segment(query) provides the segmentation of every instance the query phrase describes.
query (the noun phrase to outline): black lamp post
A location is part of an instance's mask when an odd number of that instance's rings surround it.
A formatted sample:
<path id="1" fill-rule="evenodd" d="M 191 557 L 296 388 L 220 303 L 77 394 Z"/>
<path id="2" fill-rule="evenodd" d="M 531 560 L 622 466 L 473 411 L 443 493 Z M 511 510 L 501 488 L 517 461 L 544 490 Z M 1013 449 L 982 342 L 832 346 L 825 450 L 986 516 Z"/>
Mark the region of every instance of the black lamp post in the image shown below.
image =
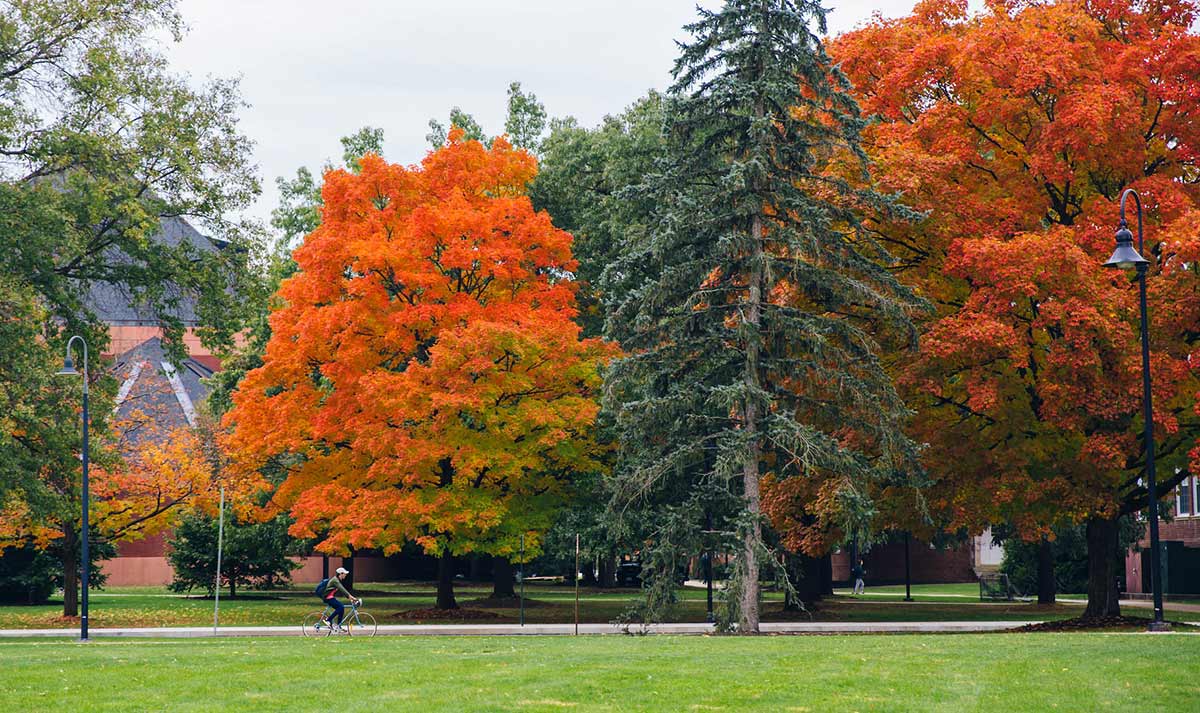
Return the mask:
<path id="1" fill-rule="evenodd" d="M 77 339 L 82 347 L 83 355 L 82 442 L 82 508 L 81 531 L 82 558 L 81 567 L 82 571 L 81 586 L 81 623 L 80 637 L 81 641 L 88 641 L 88 600 L 90 557 L 89 552 L 89 477 L 88 473 L 89 463 L 89 423 L 88 400 L 89 393 L 88 374 L 88 352 L 86 343 L 82 337 L 75 335 L 70 338 L 67 344 L 63 369 L 57 374 L 77 376 L 79 372 L 74 368 L 71 357 L 71 346 Z"/>
<path id="2" fill-rule="evenodd" d="M 1122 194 L 1120 202 L 1120 222 L 1116 237 L 1117 248 L 1104 266 L 1110 268 L 1136 268 L 1139 287 L 1140 309 L 1140 325 L 1143 375 L 1144 437 L 1146 453 L 1146 466 L 1149 513 L 1151 557 L 1151 583 L 1153 595 L 1154 618 L 1149 627 L 1151 631 L 1161 631 L 1170 628 L 1164 621 L 1163 612 L 1158 516 L 1158 496 L 1156 486 L 1154 439 L 1149 351 L 1146 277 L 1149 263 L 1141 254 L 1144 250 L 1142 209 L 1139 195 L 1132 189 L 1126 189 Z M 1138 248 L 1134 249 L 1125 214 L 1125 202 L 1130 195 L 1134 197 L 1137 208 Z"/>

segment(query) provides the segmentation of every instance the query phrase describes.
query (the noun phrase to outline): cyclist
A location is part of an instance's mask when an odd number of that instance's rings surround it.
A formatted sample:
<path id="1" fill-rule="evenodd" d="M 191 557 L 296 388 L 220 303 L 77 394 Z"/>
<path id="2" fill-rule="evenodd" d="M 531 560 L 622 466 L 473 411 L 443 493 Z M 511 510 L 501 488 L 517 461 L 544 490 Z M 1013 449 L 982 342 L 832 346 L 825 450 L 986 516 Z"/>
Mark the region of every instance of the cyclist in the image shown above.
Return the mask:
<path id="1" fill-rule="evenodd" d="M 345 606 L 336 598 L 337 590 L 341 590 L 352 603 L 357 604 L 362 601 L 350 594 L 341 581 L 350 572 L 342 567 L 337 567 L 334 576 L 330 577 L 327 581 L 323 596 L 325 604 L 335 611 L 325 622 L 339 631 L 343 631 L 342 622 Z"/>

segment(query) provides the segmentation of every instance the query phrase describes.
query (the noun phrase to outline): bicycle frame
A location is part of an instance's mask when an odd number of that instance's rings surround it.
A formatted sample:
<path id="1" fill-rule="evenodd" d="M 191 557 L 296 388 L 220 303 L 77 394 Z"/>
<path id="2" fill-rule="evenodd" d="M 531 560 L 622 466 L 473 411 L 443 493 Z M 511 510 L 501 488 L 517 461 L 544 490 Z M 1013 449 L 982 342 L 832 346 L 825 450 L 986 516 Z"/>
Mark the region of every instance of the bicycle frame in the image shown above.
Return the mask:
<path id="1" fill-rule="evenodd" d="M 358 603 L 352 603 L 345 605 L 345 611 L 340 625 L 346 628 L 352 630 L 354 626 L 360 626 L 361 624 L 358 614 L 361 603 L 361 599 Z M 321 614 L 320 621 L 315 627 L 320 630 L 322 624 L 320 622 L 329 622 L 331 617 L 335 610 L 332 606 L 326 605 Z"/>

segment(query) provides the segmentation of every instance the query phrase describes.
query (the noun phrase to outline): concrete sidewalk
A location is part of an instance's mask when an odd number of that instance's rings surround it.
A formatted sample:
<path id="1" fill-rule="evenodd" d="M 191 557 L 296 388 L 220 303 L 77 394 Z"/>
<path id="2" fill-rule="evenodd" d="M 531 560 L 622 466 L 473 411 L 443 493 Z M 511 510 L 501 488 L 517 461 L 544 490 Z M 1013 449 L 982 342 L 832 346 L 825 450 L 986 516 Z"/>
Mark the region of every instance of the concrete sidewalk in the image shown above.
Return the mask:
<path id="1" fill-rule="evenodd" d="M 1188 612 L 1193 613 L 1200 612 L 1200 605 L 1188 603 L 1168 600 L 1164 602 L 1164 612 Z M 1153 609 L 1153 602 L 1145 599 L 1120 599 L 1119 603 L 1121 607 L 1126 607 L 1144 609 Z M 1067 603 L 1083 605 L 1087 604 L 1087 599 L 1061 598 L 1057 598 L 1058 603 Z"/>
<path id="2" fill-rule="evenodd" d="M 802 622 L 773 622 L 761 624 L 761 632 L 773 634 L 868 634 L 891 633 L 972 633 L 1010 630 L 1039 621 L 976 621 L 972 622 L 880 622 L 858 623 Z M 524 626 L 505 624 L 447 624 L 443 625 L 379 625 L 377 636 L 481 636 L 570 635 L 576 630 L 573 624 L 536 624 Z M 90 638 L 194 638 L 214 636 L 213 627 L 163 627 L 159 628 L 90 628 Z M 285 627 L 221 627 L 215 636 L 237 637 L 302 636 L 300 626 Z M 713 624 L 695 623 L 670 623 L 647 626 L 644 633 L 699 635 L 713 633 Z M 0 638 L 70 638 L 78 636 L 78 628 L 70 629 L 16 629 L 0 630 Z M 579 624 L 579 634 L 596 635 L 626 634 L 626 628 L 610 624 Z M 642 634 L 642 627 L 632 626 L 628 631 Z"/>

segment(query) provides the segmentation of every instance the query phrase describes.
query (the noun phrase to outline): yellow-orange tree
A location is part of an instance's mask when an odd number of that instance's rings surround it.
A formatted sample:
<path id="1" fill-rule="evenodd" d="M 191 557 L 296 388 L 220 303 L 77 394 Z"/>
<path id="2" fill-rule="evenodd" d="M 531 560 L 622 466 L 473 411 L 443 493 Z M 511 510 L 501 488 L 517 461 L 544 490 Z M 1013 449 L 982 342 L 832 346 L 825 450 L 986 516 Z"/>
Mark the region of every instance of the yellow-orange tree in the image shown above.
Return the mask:
<path id="1" fill-rule="evenodd" d="M 536 553 L 540 536 L 569 490 L 571 474 L 599 468 L 592 432 L 597 410 L 598 367 L 608 349 L 598 340 L 581 340 L 575 317 L 570 234 L 555 228 L 547 214 L 534 212 L 524 189 L 536 172 L 535 158 L 499 137 L 489 149 L 454 130 L 445 146 L 429 154 L 419 166 L 390 165 L 372 154 L 362 158 L 360 174 L 333 170 L 325 175 L 321 224 L 294 253 L 300 272 L 282 283 L 263 366 L 246 374 L 226 419 L 233 426 L 232 451 L 241 468 L 256 469 L 281 453 L 295 461 L 273 500 L 293 512 L 295 536 L 323 538 L 317 549 L 334 554 L 355 547 L 394 552 L 410 540 L 441 556 L 438 607 L 454 608 L 450 555 L 477 551 L 512 557 L 524 533 L 528 552 Z"/>
<path id="2" fill-rule="evenodd" d="M 832 50 L 854 82 L 865 108 L 882 118 L 869 132 L 884 184 L 930 215 L 916 226 L 888 225 L 880 228 L 904 261 L 905 277 L 939 304 L 939 316 L 926 326 L 919 357 L 903 370 L 911 404 L 918 410 L 917 437 L 929 443 L 926 462 L 936 479 L 932 500 L 949 527 L 979 530 L 988 522 L 1011 521 L 1025 537 L 1036 538 L 1058 524 L 1086 522 L 1089 542 L 1089 615 L 1116 614 L 1117 519 L 1147 506 L 1141 408 L 1137 291 L 1129 276 L 1100 269 L 1113 247 L 1117 199 L 1126 186 L 1138 189 L 1146 206 L 1155 409 L 1161 493 L 1168 493 L 1196 460 L 1197 327 L 1200 323 L 1200 289 L 1195 268 L 1200 254 L 1200 122 L 1200 38 L 1190 30 L 1197 18 L 1196 2 L 991 2 L 975 16 L 959 0 L 928 0 L 901 20 L 878 20 L 837 40 Z"/>

